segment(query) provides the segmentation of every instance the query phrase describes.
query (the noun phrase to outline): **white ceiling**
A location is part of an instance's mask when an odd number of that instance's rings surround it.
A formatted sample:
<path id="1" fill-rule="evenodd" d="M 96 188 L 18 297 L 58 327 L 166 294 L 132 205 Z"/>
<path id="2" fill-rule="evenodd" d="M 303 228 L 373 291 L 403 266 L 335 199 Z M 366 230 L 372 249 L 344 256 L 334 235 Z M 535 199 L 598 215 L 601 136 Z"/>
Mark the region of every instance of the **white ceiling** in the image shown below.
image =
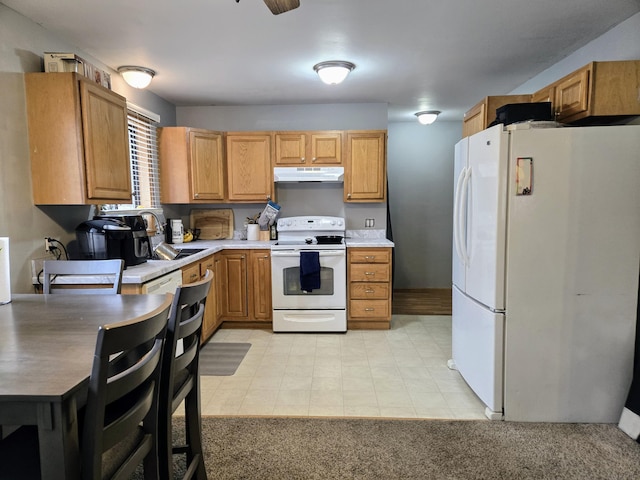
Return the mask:
<path id="1" fill-rule="evenodd" d="M 428 109 L 442 110 L 442 119 L 456 120 L 485 95 L 505 94 L 640 10 L 640 0 L 303 0 L 299 8 L 274 17 L 261 0 L 128 0 L 1 0 L 7 5 L 115 70 L 119 65 L 141 65 L 158 71 L 149 89 L 177 106 L 310 104 L 321 103 L 389 103 L 389 121 L 413 120 L 416 111 Z M 357 67 L 343 84 L 334 87 L 322 84 L 311 67 L 323 60 L 349 60 Z"/>

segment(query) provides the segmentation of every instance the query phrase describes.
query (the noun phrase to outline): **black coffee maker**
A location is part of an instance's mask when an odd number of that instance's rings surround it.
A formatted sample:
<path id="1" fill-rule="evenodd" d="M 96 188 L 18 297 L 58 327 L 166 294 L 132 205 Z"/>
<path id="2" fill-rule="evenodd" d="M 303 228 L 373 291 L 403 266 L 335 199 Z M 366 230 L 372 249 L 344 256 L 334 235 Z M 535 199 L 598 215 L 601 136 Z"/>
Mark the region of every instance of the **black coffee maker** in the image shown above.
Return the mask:
<path id="1" fill-rule="evenodd" d="M 146 230 L 146 225 L 141 215 L 122 215 L 120 216 L 95 216 L 93 220 L 82 222 L 76 229 L 76 237 L 78 242 L 80 259 L 110 259 L 119 258 L 125 260 L 125 266 L 132 266 L 146 262 L 151 256 L 151 245 Z"/>

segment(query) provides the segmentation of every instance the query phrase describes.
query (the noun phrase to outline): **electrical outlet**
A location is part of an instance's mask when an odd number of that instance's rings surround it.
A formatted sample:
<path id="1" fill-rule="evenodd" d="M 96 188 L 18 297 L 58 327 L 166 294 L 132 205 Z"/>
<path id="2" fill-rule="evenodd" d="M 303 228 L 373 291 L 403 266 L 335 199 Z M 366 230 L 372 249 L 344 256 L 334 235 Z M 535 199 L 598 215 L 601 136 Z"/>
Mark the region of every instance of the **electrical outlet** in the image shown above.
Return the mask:
<path id="1" fill-rule="evenodd" d="M 365 228 L 371 228 L 375 226 L 375 219 L 365 219 Z"/>

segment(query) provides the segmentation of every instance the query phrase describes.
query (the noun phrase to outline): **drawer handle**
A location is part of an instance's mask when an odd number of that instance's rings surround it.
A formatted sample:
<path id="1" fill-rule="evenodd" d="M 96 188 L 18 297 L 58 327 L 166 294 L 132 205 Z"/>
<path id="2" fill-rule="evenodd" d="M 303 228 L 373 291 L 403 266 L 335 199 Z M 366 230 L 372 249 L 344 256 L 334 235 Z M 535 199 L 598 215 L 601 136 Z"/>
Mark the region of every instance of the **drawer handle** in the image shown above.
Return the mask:
<path id="1" fill-rule="evenodd" d="M 365 308 L 365 311 L 370 312 L 370 311 L 374 311 L 376 309 L 372 308 Z"/>
<path id="2" fill-rule="evenodd" d="M 365 256 L 364 258 L 368 260 L 375 260 L 376 257 L 374 256 Z"/>
<path id="3" fill-rule="evenodd" d="M 365 275 L 369 276 L 371 275 L 375 275 L 375 272 L 365 272 Z"/>
<path id="4" fill-rule="evenodd" d="M 375 291 L 371 289 L 367 289 L 366 291 L 365 289 L 365 293 L 374 293 Z"/>
<path id="5" fill-rule="evenodd" d="M 190 279 L 192 282 L 196 280 L 198 277 L 198 275 L 196 274 L 192 274 L 190 277 Z"/>

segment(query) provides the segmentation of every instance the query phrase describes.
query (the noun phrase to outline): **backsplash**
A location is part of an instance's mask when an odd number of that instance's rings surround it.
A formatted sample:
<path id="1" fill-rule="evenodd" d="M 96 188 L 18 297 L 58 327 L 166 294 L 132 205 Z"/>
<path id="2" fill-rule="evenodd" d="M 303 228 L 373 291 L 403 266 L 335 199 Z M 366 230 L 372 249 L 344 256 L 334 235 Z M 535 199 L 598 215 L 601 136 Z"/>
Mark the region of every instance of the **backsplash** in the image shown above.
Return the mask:
<path id="1" fill-rule="evenodd" d="M 386 229 L 361 229 L 359 230 L 346 230 L 346 238 L 359 239 L 386 239 Z"/>

